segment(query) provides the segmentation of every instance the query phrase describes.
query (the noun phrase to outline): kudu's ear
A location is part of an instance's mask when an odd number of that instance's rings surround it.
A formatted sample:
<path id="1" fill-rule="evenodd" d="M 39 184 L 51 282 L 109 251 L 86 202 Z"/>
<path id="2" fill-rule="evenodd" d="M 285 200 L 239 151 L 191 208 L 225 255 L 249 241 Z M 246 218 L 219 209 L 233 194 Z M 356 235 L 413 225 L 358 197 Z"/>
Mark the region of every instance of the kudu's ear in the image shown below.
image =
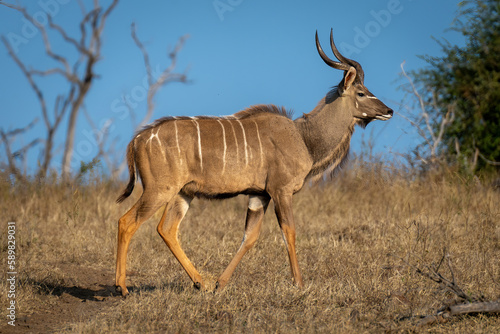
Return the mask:
<path id="1" fill-rule="evenodd" d="M 346 73 L 344 77 L 344 85 L 343 90 L 346 91 L 351 87 L 356 77 L 357 73 L 356 69 L 354 67 L 350 67 L 348 71 Z"/>

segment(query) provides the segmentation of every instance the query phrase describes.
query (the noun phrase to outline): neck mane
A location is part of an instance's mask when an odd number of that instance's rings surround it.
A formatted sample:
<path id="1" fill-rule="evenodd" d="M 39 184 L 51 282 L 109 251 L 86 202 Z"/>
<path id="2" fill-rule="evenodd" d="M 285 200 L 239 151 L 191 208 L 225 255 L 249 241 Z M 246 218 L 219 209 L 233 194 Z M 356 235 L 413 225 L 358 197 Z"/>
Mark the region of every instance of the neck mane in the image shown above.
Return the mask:
<path id="1" fill-rule="evenodd" d="M 324 171 L 332 173 L 346 161 L 348 156 L 350 145 L 350 141 L 357 121 L 346 108 L 344 101 L 335 87 L 324 97 L 312 111 L 294 121 L 301 134 L 313 160 L 313 165 L 308 177 L 321 178 Z"/>

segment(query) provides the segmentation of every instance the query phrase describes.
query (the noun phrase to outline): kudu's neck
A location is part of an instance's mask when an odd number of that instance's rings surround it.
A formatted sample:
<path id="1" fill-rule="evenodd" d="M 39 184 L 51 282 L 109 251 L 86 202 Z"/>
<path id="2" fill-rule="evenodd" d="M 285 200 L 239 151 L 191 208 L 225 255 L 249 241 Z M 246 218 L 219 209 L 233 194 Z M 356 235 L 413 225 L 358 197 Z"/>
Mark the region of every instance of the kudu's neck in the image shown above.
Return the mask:
<path id="1" fill-rule="evenodd" d="M 310 175 L 316 175 L 326 170 L 332 171 L 341 164 L 348 155 L 351 137 L 353 133 L 356 122 L 349 109 L 350 108 L 349 101 L 345 98 L 340 97 L 337 90 L 332 90 L 325 96 L 311 112 L 296 120 L 295 123 L 301 134 L 312 158 L 314 162 Z"/>

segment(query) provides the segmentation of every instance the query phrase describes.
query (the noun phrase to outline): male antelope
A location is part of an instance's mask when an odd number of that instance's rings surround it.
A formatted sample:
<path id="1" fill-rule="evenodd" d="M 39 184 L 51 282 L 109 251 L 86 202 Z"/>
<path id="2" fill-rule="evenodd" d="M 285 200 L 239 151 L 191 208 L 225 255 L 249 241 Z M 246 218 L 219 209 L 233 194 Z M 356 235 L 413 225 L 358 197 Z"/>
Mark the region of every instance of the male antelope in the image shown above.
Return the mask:
<path id="1" fill-rule="evenodd" d="M 143 192 L 140 198 L 134 205 L 119 221 L 116 279 L 116 285 L 124 297 L 129 293 L 126 287 L 126 256 L 130 240 L 141 224 L 163 205 L 167 204 L 156 230 L 185 270 L 197 288 L 205 287 L 202 278 L 182 249 L 178 240 L 178 227 L 194 197 L 222 199 L 240 194 L 249 195 L 244 236 L 241 246 L 232 260 L 219 278 L 216 286 L 220 289 L 224 287 L 245 253 L 253 246 L 258 237 L 265 212 L 271 199 L 274 201 L 276 215 L 283 234 L 294 281 L 297 286 L 304 287 L 295 251 L 295 228 L 292 210 L 292 196 L 301 189 L 308 178 L 321 176 L 325 171 L 332 171 L 340 165 L 347 155 L 355 124 L 365 126 L 374 119 L 389 120 L 394 112 L 364 87 L 364 73 L 360 64 L 341 55 L 334 44 L 332 31 L 330 35 L 330 42 L 333 53 L 340 62 L 329 59 L 320 46 L 316 31 L 316 47 L 323 61 L 331 67 L 345 72 L 342 81 L 324 97 L 312 111 L 293 121 L 284 109 L 273 105 L 257 105 L 227 117 L 168 117 L 159 119 L 136 134 L 127 147 L 127 159 L 130 176 L 129 184 L 116 202 L 121 202 L 133 192 L 137 171 L 143 183 Z"/>

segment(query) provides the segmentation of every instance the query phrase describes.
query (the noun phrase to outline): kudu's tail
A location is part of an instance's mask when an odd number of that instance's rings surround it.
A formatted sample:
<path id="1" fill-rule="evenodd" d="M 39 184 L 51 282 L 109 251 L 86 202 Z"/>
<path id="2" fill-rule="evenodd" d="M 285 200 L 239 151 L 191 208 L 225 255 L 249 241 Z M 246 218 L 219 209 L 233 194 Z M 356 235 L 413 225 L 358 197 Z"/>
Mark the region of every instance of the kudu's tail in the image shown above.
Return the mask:
<path id="1" fill-rule="evenodd" d="M 121 203 L 122 202 L 128 197 L 129 197 L 133 190 L 135 185 L 136 178 L 135 157 L 134 146 L 134 142 L 133 140 L 128 144 L 127 149 L 126 157 L 129 171 L 129 181 L 127 185 L 127 186 L 122 194 L 116 201 L 117 203 Z"/>

